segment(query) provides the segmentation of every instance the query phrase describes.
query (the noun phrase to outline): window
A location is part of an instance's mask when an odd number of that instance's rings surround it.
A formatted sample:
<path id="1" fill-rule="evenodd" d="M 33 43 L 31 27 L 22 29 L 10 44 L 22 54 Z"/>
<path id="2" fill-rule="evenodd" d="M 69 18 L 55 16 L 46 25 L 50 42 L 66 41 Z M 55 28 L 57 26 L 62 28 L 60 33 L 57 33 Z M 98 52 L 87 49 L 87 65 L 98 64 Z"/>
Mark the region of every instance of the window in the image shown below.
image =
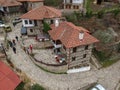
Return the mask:
<path id="1" fill-rule="evenodd" d="M 28 21 L 27 20 L 23 21 L 26 23 L 24 24 L 28 24 Z"/>
<path id="2" fill-rule="evenodd" d="M 51 24 L 55 23 L 53 22 L 55 21 L 51 20 Z"/>
<path id="3" fill-rule="evenodd" d="M 30 29 L 30 32 L 33 32 L 33 29 Z"/>
<path id="4" fill-rule="evenodd" d="M 76 46 L 74 49 L 73 47 L 73 53 L 77 51 L 77 50 Z"/>
<path id="5" fill-rule="evenodd" d="M 33 21 L 29 20 L 29 24 L 32 24 L 32 22 Z"/>
<path id="6" fill-rule="evenodd" d="M 83 58 L 86 58 L 86 54 L 85 55 L 84 53 Z"/>
<path id="7" fill-rule="evenodd" d="M 86 51 L 88 49 L 88 45 L 86 45 L 85 48 Z"/>
<path id="8" fill-rule="evenodd" d="M 76 59 L 76 57 L 72 57 L 72 61 L 75 61 Z"/>
<path id="9" fill-rule="evenodd" d="M 37 26 L 37 21 L 35 19 L 34 22 L 35 26 Z"/>

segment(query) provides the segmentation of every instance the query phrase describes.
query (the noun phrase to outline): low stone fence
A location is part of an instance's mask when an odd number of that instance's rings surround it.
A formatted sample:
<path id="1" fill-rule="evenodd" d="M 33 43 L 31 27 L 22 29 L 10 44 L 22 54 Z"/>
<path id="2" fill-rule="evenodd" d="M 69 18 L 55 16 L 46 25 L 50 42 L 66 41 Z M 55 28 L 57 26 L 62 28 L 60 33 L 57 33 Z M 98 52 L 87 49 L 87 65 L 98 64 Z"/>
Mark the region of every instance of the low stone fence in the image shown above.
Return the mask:
<path id="1" fill-rule="evenodd" d="M 68 69 L 68 65 L 66 63 L 62 64 L 48 64 L 41 61 L 39 61 L 36 59 L 30 56 L 33 62 L 40 67 L 49 72 L 58 73 L 66 73 L 66 72 Z"/>

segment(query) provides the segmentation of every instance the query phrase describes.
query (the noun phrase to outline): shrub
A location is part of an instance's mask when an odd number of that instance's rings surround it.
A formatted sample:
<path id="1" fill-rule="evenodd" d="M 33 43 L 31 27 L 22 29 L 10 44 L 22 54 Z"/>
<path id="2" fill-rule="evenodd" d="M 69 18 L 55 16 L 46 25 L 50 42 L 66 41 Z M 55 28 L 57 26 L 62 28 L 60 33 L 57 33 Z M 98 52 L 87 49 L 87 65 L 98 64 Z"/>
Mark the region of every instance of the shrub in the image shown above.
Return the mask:
<path id="1" fill-rule="evenodd" d="M 105 12 L 103 11 L 105 10 L 102 10 L 98 12 L 97 15 L 98 18 L 102 18 Z"/>
<path id="2" fill-rule="evenodd" d="M 97 51 L 96 49 L 93 49 L 93 52 L 96 57 L 101 61 L 105 61 L 107 58 L 105 55 L 105 53 L 101 51 Z"/>
<path id="3" fill-rule="evenodd" d="M 93 11 L 89 9 L 88 11 L 87 9 L 86 16 L 87 18 L 91 18 L 93 15 Z"/>
<path id="4" fill-rule="evenodd" d="M 18 85 L 18 88 L 17 86 L 15 90 L 24 90 L 24 86 L 25 84 L 26 83 L 22 82 Z"/>
<path id="5" fill-rule="evenodd" d="M 31 90 L 45 90 L 43 87 L 38 84 L 34 84 L 30 89 Z"/>
<path id="6" fill-rule="evenodd" d="M 120 9 L 116 9 L 113 11 L 114 17 L 115 17 L 120 13 Z"/>

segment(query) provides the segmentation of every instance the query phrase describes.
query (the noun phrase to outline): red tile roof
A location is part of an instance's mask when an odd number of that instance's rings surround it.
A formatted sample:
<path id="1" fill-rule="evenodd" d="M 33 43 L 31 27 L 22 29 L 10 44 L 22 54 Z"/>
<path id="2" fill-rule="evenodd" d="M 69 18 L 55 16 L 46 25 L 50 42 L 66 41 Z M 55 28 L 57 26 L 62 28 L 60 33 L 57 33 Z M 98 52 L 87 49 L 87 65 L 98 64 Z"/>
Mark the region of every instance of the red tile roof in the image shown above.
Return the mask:
<path id="1" fill-rule="evenodd" d="M 23 2 L 27 1 L 30 2 L 43 2 L 45 0 L 18 0 L 16 1 Z"/>
<path id="2" fill-rule="evenodd" d="M 62 16 L 61 11 L 51 7 L 45 6 L 41 6 L 41 7 L 33 9 L 20 17 L 23 19 L 27 19 L 34 20 L 41 20 L 45 18 L 49 18 L 60 17 Z"/>
<path id="3" fill-rule="evenodd" d="M 16 1 L 17 0 L 0 0 L 0 6 L 5 6 L 3 7 L 12 6 L 16 6 L 23 5 L 21 3 Z"/>
<path id="4" fill-rule="evenodd" d="M 15 89 L 21 81 L 15 73 L 7 66 L 1 61 L 0 62 L 0 90 L 15 90 Z"/>
<path id="5" fill-rule="evenodd" d="M 86 28 L 76 26 L 73 24 L 69 22 L 64 21 L 66 22 L 61 22 L 58 27 L 54 27 L 56 26 L 53 24 L 51 26 L 52 30 L 49 31 L 49 33 L 52 39 L 55 40 L 60 40 L 65 47 L 68 48 L 77 47 L 78 46 L 91 44 L 99 41 L 88 33 L 88 30 L 84 29 Z M 82 30 L 84 33 L 84 37 L 82 41 L 79 39 L 79 34 Z"/>

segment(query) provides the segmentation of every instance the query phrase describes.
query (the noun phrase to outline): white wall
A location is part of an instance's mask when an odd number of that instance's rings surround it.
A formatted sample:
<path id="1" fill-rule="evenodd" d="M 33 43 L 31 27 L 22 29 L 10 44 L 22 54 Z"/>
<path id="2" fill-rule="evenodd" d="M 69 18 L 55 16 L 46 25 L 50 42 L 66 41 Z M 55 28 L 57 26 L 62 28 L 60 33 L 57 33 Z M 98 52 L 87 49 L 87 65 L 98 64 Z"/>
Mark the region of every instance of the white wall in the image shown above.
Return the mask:
<path id="1" fill-rule="evenodd" d="M 83 0 L 73 0 L 72 4 L 73 3 L 75 4 L 79 4 L 83 3 Z"/>
<path id="2" fill-rule="evenodd" d="M 23 27 L 33 27 L 34 26 L 34 22 L 33 20 L 31 25 L 29 22 L 29 19 L 23 19 L 22 18 L 22 23 Z M 29 23 L 27 24 L 25 24 L 25 20 Z"/>

